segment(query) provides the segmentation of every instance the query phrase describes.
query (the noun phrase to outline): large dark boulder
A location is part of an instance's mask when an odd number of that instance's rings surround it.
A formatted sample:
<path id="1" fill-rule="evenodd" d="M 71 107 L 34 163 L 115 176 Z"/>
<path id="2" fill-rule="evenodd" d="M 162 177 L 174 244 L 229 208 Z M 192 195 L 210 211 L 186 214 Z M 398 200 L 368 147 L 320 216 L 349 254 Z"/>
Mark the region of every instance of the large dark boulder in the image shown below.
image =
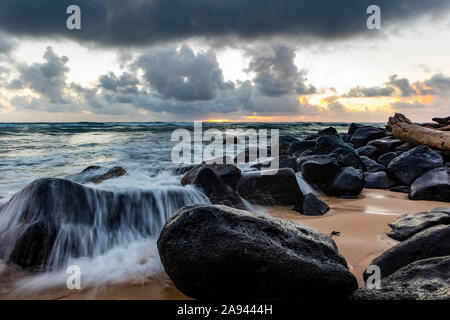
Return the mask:
<path id="1" fill-rule="evenodd" d="M 360 158 L 362 162 L 363 162 L 367 172 L 374 172 L 385 171 L 386 169 L 386 167 L 381 164 L 380 164 L 374 160 L 364 156 L 361 156 Z"/>
<path id="2" fill-rule="evenodd" d="M 355 291 L 351 298 L 358 300 L 450 300 L 450 256 L 446 256 L 420 260 L 413 263 L 409 264 L 386 277 L 381 279 L 380 289 L 361 288 Z"/>
<path id="3" fill-rule="evenodd" d="M 242 201 L 238 194 L 228 185 L 224 183 L 220 177 L 209 167 L 205 167 L 200 169 L 195 178 L 193 184 L 203 189 L 203 190 L 213 204 L 222 204 L 239 208 L 244 208 L 245 206 Z"/>
<path id="4" fill-rule="evenodd" d="M 351 143 L 357 148 L 361 147 L 365 145 L 370 141 L 372 140 L 381 138 L 385 136 L 386 134 L 385 130 L 383 129 L 370 126 L 364 126 L 359 128 L 352 134 Z"/>
<path id="5" fill-rule="evenodd" d="M 279 154 L 282 155 L 288 155 L 288 151 L 291 144 L 299 141 L 298 139 L 288 135 L 284 135 L 279 137 Z"/>
<path id="6" fill-rule="evenodd" d="M 365 127 L 365 125 L 357 123 L 351 123 L 348 130 L 348 134 L 352 135 L 355 131 L 361 128 Z"/>
<path id="7" fill-rule="evenodd" d="M 214 299 L 221 298 L 274 299 L 345 299 L 358 287 L 355 278 L 348 269 L 345 259 L 340 255 L 332 239 L 312 229 L 303 227 L 286 221 L 230 208 L 225 206 L 197 205 L 180 209 L 165 225 L 158 240 L 158 249 L 164 269 L 180 291 L 193 298 Z"/>
<path id="8" fill-rule="evenodd" d="M 2 221 L 0 225 L 0 260 L 17 265 L 29 271 L 47 271 L 66 266 L 70 258 L 84 257 L 89 258 L 103 253 L 117 245 L 120 240 L 123 244 L 125 233 L 130 241 L 156 236 L 169 215 L 184 205 L 208 201 L 202 193 L 188 191 L 181 187 L 163 191 L 140 190 L 121 192 L 110 192 L 86 187 L 68 179 L 37 179 L 17 193 L 4 205 L 0 208 L 0 217 Z"/>
<path id="9" fill-rule="evenodd" d="M 329 211 L 329 206 L 316 195 L 313 193 L 308 193 L 305 197 L 303 203 L 303 212 L 301 212 L 305 215 L 312 216 L 317 216 L 322 215 Z"/>
<path id="10" fill-rule="evenodd" d="M 440 167 L 431 170 L 427 172 L 415 180 L 411 186 L 411 190 L 409 195 L 409 199 L 416 200 L 429 200 L 450 202 L 450 167 Z"/>
<path id="11" fill-rule="evenodd" d="M 325 192 L 327 195 L 336 196 L 358 196 L 362 190 L 364 186 L 364 177 L 363 172 L 352 167 L 346 167 L 339 170 L 335 176 L 329 181 L 331 182 L 321 186 L 321 190 Z"/>
<path id="12" fill-rule="evenodd" d="M 393 273 L 399 269 L 413 262 L 424 259 L 429 258 L 450 255 L 450 225 L 438 225 L 424 230 L 418 233 L 406 240 L 394 246 L 372 261 L 370 265 L 377 265 L 380 269 L 382 279 L 383 278 Z M 365 281 L 371 275 L 368 271 L 363 274 Z"/>
<path id="13" fill-rule="evenodd" d="M 297 158 L 290 156 L 284 155 L 280 155 L 282 156 L 277 157 L 272 160 L 261 163 L 258 163 L 251 166 L 251 168 L 255 168 L 255 169 L 259 170 L 272 167 L 273 168 L 277 168 L 276 166 L 276 162 L 278 162 L 278 168 L 290 168 L 295 171 L 297 171 Z"/>
<path id="14" fill-rule="evenodd" d="M 385 138 L 383 139 L 378 139 L 370 141 L 367 145 L 369 146 L 373 146 L 380 150 L 381 153 L 383 154 L 388 152 L 395 151 L 396 148 L 400 146 L 404 143 L 402 140 L 396 139 L 391 139 Z"/>
<path id="15" fill-rule="evenodd" d="M 184 186 L 185 185 L 193 184 L 196 177 L 201 170 L 205 168 L 209 168 L 210 169 L 219 176 L 221 180 L 233 188 L 235 187 L 241 175 L 241 171 L 235 164 L 219 163 L 205 163 L 207 164 L 197 165 L 192 168 L 192 169 L 185 173 L 181 180 L 181 184 Z"/>
<path id="16" fill-rule="evenodd" d="M 382 154 L 381 150 L 373 146 L 363 146 L 357 149 L 357 153 L 361 156 L 364 156 L 372 159 L 375 160 Z"/>
<path id="17" fill-rule="evenodd" d="M 359 169 L 365 171 L 366 167 L 360 156 L 357 154 L 351 154 L 341 153 L 341 149 L 338 149 L 329 155 L 331 156 L 337 159 L 337 160 L 341 167 L 345 167 L 350 166 L 356 169 Z"/>
<path id="18" fill-rule="evenodd" d="M 389 224 L 389 225 L 393 230 L 387 235 L 394 239 L 399 241 L 403 241 L 409 238 L 415 234 L 425 229 L 438 225 L 446 225 L 450 224 L 450 208 L 445 208 L 436 208 L 428 211 L 409 214 L 405 215 L 398 219 L 394 222 Z"/>
<path id="19" fill-rule="evenodd" d="M 240 196 L 252 203 L 256 204 L 277 205 L 294 205 L 297 211 L 302 211 L 303 203 L 303 194 L 298 184 L 297 179 L 293 170 L 289 168 L 285 168 L 277 170 L 269 170 L 243 173 L 237 187 L 237 190 Z"/>
<path id="20" fill-rule="evenodd" d="M 403 153 L 399 156 L 391 161 L 388 166 L 388 170 L 399 183 L 409 185 L 416 179 L 427 171 L 437 167 L 443 166 L 443 158 L 439 153 L 425 146 L 419 146 Z"/>
<path id="21" fill-rule="evenodd" d="M 298 157 L 299 155 L 305 151 L 310 150 L 314 150 L 314 149 L 316 145 L 316 141 L 312 140 L 300 140 L 302 141 L 293 142 L 290 146 L 288 150 L 288 154 L 292 156 Z"/>
<path id="22" fill-rule="evenodd" d="M 395 181 L 388 176 L 385 172 L 381 171 L 382 172 L 366 172 L 364 173 L 365 181 L 365 188 L 380 189 L 387 189 L 394 185 L 395 185 Z"/>
<path id="23" fill-rule="evenodd" d="M 328 155 L 323 155 L 321 156 L 307 156 L 311 158 L 309 158 L 304 161 L 299 163 L 302 176 L 307 182 L 312 183 L 322 183 L 328 180 L 338 172 L 340 168 L 340 166 L 338 162 L 335 158 Z"/>
<path id="24" fill-rule="evenodd" d="M 376 159 L 378 163 L 379 163 L 387 167 L 391 161 L 402 154 L 404 152 L 398 151 L 392 151 L 394 152 L 389 152 L 382 155 Z"/>
<path id="25" fill-rule="evenodd" d="M 97 184 L 101 183 L 107 180 L 123 176 L 127 173 L 126 170 L 119 166 L 114 167 L 111 169 L 104 168 L 100 166 L 93 165 L 86 168 L 80 173 L 70 175 L 65 178 L 81 184 L 91 182 Z"/>
<path id="26" fill-rule="evenodd" d="M 351 146 L 343 141 L 340 136 L 336 135 L 325 135 L 318 138 L 314 151 L 315 154 L 329 154 L 339 149 L 339 153 L 352 154 L 357 154 L 356 150 Z"/>
<path id="27" fill-rule="evenodd" d="M 327 135 L 338 135 L 338 134 L 337 130 L 333 127 L 329 127 L 319 131 L 315 134 L 307 137 L 305 140 L 317 140 L 320 136 Z"/>

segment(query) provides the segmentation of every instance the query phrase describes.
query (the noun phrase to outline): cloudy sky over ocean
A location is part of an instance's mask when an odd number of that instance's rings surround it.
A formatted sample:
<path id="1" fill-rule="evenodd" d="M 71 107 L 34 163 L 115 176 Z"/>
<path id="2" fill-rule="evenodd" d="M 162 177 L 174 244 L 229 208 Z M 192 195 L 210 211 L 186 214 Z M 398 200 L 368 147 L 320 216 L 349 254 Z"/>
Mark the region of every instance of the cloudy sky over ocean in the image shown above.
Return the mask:
<path id="1" fill-rule="evenodd" d="M 260 1 L 256 0 L 136 0 L 130 1 L 108 0 L 60 1 L 48 0 L 1 0 L 0 5 L 0 122 L 19 121 L 180 121 L 203 120 L 258 121 L 384 121 L 394 112 L 400 112 L 417 121 L 429 121 L 432 116 L 450 116 L 450 2 L 446 0 L 347 1 L 313 0 Z M 81 10 L 81 30 L 67 30 L 67 6 L 77 4 Z M 366 25 L 368 6 L 373 4 L 381 8 L 381 30 L 369 30 Z"/>

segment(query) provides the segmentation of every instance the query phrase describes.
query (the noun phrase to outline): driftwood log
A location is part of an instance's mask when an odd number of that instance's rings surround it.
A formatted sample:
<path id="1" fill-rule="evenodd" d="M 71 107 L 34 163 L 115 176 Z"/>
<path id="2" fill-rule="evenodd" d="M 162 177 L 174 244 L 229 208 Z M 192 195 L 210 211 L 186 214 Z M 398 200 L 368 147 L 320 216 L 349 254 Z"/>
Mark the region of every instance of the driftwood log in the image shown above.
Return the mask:
<path id="1" fill-rule="evenodd" d="M 397 113 L 392 117 L 390 117 L 387 126 L 387 130 L 391 131 L 394 137 L 413 145 L 426 145 L 434 149 L 441 150 L 441 151 L 450 152 L 450 131 L 444 131 L 441 129 L 435 129 L 424 127 L 414 123 L 402 114 Z"/>

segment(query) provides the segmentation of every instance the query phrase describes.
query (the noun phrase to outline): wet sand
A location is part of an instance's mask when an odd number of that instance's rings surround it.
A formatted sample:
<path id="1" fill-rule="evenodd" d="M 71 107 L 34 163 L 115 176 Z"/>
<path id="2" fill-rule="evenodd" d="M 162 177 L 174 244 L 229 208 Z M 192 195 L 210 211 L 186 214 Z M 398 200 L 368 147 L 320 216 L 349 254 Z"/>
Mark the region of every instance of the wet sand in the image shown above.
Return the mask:
<path id="1" fill-rule="evenodd" d="M 333 236 L 341 254 L 345 257 L 350 269 L 356 276 L 361 287 L 362 285 L 362 273 L 373 259 L 397 243 L 385 235 L 391 230 L 388 224 L 403 214 L 423 211 L 438 207 L 448 206 L 448 203 L 431 201 L 409 201 L 406 194 L 391 192 L 386 190 L 364 189 L 359 199 L 340 199 L 323 197 L 331 209 L 326 215 L 317 217 L 311 217 L 299 215 L 289 207 L 274 207 L 269 209 L 271 215 L 313 228 L 329 235 L 334 231 L 340 232 L 340 236 Z M 162 278 L 153 280 L 144 285 L 124 286 L 109 286 L 95 291 L 84 291 L 75 293 L 71 291 L 56 292 L 34 295 L 33 299 L 154 299 L 158 300 L 173 299 L 189 299 L 176 289 L 165 274 Z M 17 298 L 6 294 L 0 294 L 0 299 Z"/>

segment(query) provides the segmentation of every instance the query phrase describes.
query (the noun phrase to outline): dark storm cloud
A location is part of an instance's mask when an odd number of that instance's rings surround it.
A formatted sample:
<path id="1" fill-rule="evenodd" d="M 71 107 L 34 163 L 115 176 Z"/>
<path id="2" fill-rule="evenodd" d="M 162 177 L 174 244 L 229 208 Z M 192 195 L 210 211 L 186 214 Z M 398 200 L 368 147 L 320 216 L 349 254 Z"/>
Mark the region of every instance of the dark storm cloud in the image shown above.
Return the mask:
<path id="1" fill-rule="evenodd" d="M 93 42 L 98 44 L 123 46 L 132 45 L 140 45 L 184 39 L 192 37 L 216 37 L 234 35 L 248 39 L 253 39 L 276 35 L 292 36 L 296 37 L 307 35 L 327 39 L 341 38 L 369 32 L 366 27 L 366 9 L 369 5 L 376 4 L 380 6 L 382 11 L 383 24 L 387 25 L 422 16 L 426 14 L 432 14 L 436 17 L 449 11 L 450 4 L 449 0 L 378 0 L 349 0 L 345 1 L 327 0 L 274 0 L 270 1 L 252 0 L 143 0 L 124 1 L 119 0 L 2 0 L 0 4 L 0 29 L 16 35 L 33 36 L 58 36 Z M 78 4 L 82 12 L 82 31 L 68 31 L 65 25 L 67 5 Z"/>
<path id="2" fill-rule="evenodd" d="M 305 77 L 306 71 L 299 71 L 297 67 L 294 63 L 295 54 L 295 50 L 285 45 L 274 45 L 270 47 L 269 51 L 265 50 L 261 52 L 253 52 L 249 67 L 247 71 L 256 73 L 253 81 L 257 89 L 265 96 L 274 97 L 290 94 L 301 95 L 315 93 L 315 88 L 311 85 L 307 86 L 305 83 L 307 79 Z"/>

